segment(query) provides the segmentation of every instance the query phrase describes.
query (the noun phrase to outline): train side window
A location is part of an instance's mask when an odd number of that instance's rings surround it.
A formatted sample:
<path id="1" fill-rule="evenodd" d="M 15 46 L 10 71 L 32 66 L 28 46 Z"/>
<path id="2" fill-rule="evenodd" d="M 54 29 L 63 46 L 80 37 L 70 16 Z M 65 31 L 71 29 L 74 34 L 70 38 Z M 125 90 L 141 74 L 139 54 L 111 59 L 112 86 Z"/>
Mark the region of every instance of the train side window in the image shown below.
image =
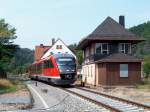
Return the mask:
<path id="1" fill-rule="evenodd" d="M 37 72 L 36 73 L 40 74 L 41 72 L 41 64 L 37 64 Z"/>
<path id="2" fill-rule="evenodd" d="M 33 75 L 35 72 L 35 66 L 34 64 L 32 68 L 33 70 Z"/>
<path id="3" fill-rule="evenodd" d="M 36 72 L 38 75 L 39 71 L 39 64 L 37 64 L 37 72 Z"/>
<path id="4" fill-rule="evenodd" d="M 53 64 L 51 60 L 47 60 L 49 61 L 44 61 L 44 68 L 53 68 Z"/>
<path id="5" fill-rule="evenodd" d="M 41 75 L 42 71 L 42 63 L 40 63 L 39 66 L 39 72 Z"/>
<path id="6" fill-rule="evenodd" d="M 46 61 L 44 61 L 44 68 L 46 68 Z"/>
<path id="7" fill-rule="evenodd" d="M 44 61 L 44 68 L 48 68 L 48 61 Z"/>
<path id="8" fill-rule="evenodd" d="M 38 70 L 38 69 L 37 65 L 33 65 L 37 68 L 36 69 L 34 72 L 36 75 Z"/>
<path id="9" fill-rule="evenodd" d="M 51 60 L 47 61 L 49 62 L 49 68 L 53 68 L 53 64 Z"/>

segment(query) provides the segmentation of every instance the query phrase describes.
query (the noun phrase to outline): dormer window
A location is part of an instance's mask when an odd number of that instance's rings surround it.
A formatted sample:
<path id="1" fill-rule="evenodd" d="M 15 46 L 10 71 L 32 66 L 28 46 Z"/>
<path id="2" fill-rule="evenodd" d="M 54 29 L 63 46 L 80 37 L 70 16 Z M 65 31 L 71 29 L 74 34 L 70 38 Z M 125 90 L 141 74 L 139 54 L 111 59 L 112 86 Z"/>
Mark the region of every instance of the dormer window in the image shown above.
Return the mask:
<path id="1" fill-rule="evenodd" d="M 97 43 L 96 46 L 96 54 L 109 54 L 109 52 L 108 43 Z"/>
<path id="2" fill-rule="evenodd" d="M 131 53 L 131 44 L 129 43 L 120 43 L 119 46 L 119 52 L 128 54 Z"/>

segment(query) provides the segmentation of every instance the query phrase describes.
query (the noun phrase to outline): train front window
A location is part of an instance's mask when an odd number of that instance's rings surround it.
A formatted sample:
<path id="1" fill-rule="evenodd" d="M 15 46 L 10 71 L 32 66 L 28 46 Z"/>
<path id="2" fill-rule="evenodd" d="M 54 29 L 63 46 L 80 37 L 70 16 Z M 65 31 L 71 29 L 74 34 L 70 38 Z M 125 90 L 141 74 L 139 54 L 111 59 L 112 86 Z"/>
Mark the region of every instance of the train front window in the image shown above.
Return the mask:
<path id="1" fill-rule="evenodd" d="M 75 60 L 72 58 L 58 58 L 57 61 L 57 63 L 59 66 L 64 65 L 75 65 Z"/>

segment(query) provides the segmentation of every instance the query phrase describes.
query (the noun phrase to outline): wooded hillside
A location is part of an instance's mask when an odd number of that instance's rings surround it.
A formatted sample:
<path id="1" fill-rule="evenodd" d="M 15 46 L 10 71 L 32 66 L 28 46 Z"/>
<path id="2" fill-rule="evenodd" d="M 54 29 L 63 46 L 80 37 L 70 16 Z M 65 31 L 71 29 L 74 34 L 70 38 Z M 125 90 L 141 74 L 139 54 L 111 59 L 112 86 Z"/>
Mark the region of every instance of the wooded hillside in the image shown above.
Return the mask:
<path id="1" fill-rule="evenodd" d="M 147 55 L 150 55 L 150 21 L 147 22 L 136 26 L 130 28 L 129 30 L 135 34 L 137 34 L 137 35 L 142 37 L 146 39 L 147 40 L 137 45 L 137 48 L 135 52 L 138 56 L 142 56 L 143 57 Z"/>

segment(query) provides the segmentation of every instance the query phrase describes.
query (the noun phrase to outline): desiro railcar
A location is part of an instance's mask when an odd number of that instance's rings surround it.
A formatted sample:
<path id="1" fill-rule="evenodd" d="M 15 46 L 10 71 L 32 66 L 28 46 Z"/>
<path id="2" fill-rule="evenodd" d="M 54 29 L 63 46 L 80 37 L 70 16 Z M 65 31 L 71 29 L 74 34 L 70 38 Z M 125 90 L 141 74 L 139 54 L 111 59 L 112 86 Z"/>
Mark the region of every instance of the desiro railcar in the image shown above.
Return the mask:
<path id="1" fill-rule="evenodd" d="M 44 59 L 42 59 L 33 63 L 29 68 L 29 72 L 30 76 L 32 79 L 41 80 L 47 81 L 57 85 L 69 85 L 74 83 L 76 79 L 76 61 L 75 57 L 70 54 L 66 53 L 65 54 L 57 53 L 59 54 L 55 54 L 48 57 Z"/>

